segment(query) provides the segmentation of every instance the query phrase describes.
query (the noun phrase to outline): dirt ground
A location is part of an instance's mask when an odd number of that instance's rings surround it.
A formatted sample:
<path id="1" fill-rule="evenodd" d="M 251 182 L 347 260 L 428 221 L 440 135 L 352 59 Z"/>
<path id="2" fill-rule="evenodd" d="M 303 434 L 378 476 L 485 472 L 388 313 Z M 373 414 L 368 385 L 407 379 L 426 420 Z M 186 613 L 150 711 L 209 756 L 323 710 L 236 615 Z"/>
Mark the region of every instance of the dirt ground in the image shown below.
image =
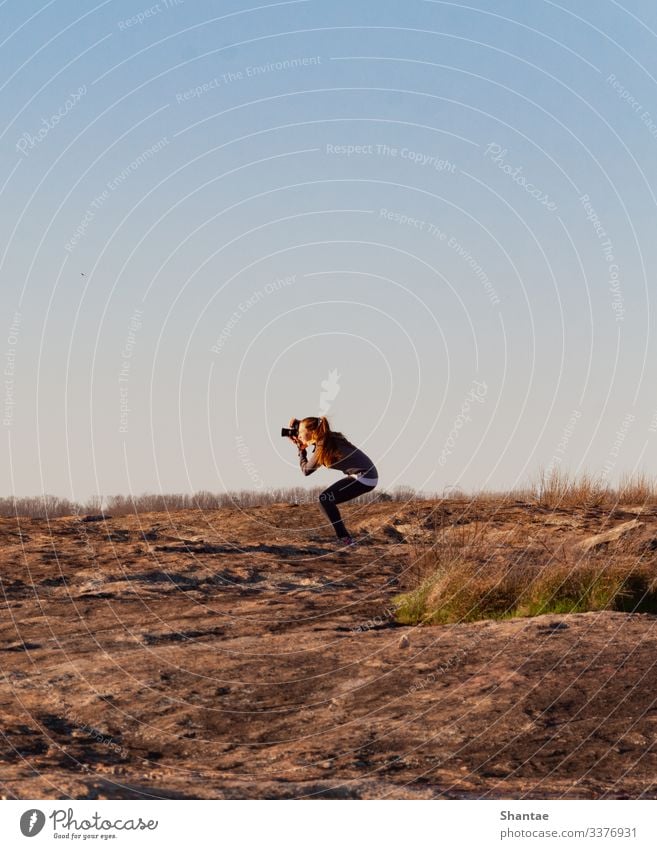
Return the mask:
<path id="1" fill-rule="evenodd" d="M 437 521 L 445 528 L 481 521 L 497 534 L 520 528 L 527 548 L 538 529 L 557 545 L 574 542 L 639 517 L 648 553 L 657 534 L 657 510 L 545 510 L 518 502 L 489 504 L 472 511 L 466 501 L 351 504 L 342 509 L 349 528 L 362 544 L 338 552 L 315 504 L 142 514 L 99 521 L 0 519 L 0 572 L 3 610 L 0 626 L 0 791 L 5 798 L 99 799 L 104 798 L 657 798 L 656 616 L 646 614 L 602 612 L 414 628 L 394 624 L 392 605 L 420 545 L 430 545 Z"/>

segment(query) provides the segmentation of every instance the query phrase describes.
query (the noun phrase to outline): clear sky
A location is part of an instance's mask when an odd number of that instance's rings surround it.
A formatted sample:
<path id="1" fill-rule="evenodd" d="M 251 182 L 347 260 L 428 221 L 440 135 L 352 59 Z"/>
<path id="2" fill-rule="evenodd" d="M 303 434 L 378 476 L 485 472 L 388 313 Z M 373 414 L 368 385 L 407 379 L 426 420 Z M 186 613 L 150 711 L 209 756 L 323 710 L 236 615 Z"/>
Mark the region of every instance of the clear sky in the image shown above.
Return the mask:
<path id="1" fill-rule="evenodd" d="M 657 473 L 654 288 L 657 246 L 657 9 L 652 1 L 475 0 L 469 3 L 428 0 L 302 0 L 257 4 L 205 0 L 81 3 L 64 0 L 5 0 L 1 5 L 1 310 L 3 357 L 2 495 L 49 493 L 81 499 L 97 493 L 253 489 L 301 484 L 295 448 L 278 434 L 290 417 L 323 414 L 376 462 L 383 489 L 403 484 L 434 492 L 457 483 L 469 490 L 521 486 L 545 467 L 601 472 L 613 483 L 623 472 Z M 321 469 L 306 485 L 328 484 L 340 474 Z"/>

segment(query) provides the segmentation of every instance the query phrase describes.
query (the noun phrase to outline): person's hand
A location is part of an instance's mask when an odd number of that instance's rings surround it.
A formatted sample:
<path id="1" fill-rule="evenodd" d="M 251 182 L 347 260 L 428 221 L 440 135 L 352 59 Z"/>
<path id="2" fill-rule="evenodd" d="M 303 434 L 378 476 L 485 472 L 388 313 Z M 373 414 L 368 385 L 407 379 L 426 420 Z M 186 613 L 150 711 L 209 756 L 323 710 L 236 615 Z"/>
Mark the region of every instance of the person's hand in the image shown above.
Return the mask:
<path id="1" fill-rule="evenodd" d="M 304 446 L 298 435 L 296 436 L 287 436 L 297 447 L 300 451 Z M 289 427 L 292 428 L 296 425 L 298 425 L 299 420 L 295 417 L 291 417 L 289 424 Z"/>

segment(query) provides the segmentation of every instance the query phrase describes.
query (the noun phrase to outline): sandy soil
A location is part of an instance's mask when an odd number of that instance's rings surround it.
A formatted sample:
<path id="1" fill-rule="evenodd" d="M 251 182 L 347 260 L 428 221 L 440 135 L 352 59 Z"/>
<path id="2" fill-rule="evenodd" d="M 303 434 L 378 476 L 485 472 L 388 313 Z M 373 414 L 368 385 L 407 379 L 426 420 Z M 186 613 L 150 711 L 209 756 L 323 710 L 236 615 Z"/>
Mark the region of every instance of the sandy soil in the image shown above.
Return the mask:
<path id="1" fill-rule="evenodd" d="M 349 528 L 364 541 L 358 548 L 337 552 L 315 504 L 119 517 L 105 521 L 0 519 L 0 556 L 3 614 L 0 620 L 0 789 L 5 798 L 657 798 L 656 617 L 608 612 L 414 628 L 394 624 L 391 598 L 399 591 L 418 545 L 430 542 L 437 516 L 444 525 L 483 521 L 496 533 L 521 528 L 529 540 L 537 527 L 568 545 L 637 517 L 639 510 L 542 511 L 520 503 L 492 504 L 473 515 L 466 502 L 348 505 L 343 510 Z M 641 531 L 648 544 L 655 534 L 655 509 L 641 513 Z"/>

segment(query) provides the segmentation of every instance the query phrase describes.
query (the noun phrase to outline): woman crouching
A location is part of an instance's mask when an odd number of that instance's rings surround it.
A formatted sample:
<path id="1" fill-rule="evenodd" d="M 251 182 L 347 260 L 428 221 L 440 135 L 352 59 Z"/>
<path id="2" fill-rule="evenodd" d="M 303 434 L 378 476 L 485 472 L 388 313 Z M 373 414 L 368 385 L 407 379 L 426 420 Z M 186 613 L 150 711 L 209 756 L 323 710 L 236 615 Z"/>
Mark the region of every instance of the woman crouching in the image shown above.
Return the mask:
<path id="1" fill-rule="evenodd" d="M 378 473 L 375 466 L 366 454 L 356 447 L 340 432 L 331 431 L 327 418 L 323 417 L 306 417 L 300 420 L 293 418 L 290 422 L 290 428 L 298 426 L 298 435 L 289 437 L 298 447 L 301 471 L 306 476 L 311 474 L 321 466 L 341 471 L 346 476 L 330 486 L 319 495 L 320 506 L 335 530 L 338 541 L 341 546 L 353 546 L 355 542 L 344 525 L 337 505 L 345 502 L 373 490 L 378 483 Z M 309 460 L 306 449 L 308 445 L 314 445 L 314 451 Z"/>

